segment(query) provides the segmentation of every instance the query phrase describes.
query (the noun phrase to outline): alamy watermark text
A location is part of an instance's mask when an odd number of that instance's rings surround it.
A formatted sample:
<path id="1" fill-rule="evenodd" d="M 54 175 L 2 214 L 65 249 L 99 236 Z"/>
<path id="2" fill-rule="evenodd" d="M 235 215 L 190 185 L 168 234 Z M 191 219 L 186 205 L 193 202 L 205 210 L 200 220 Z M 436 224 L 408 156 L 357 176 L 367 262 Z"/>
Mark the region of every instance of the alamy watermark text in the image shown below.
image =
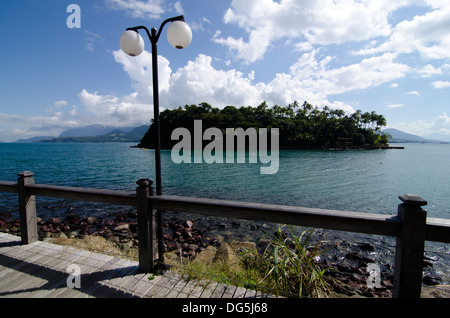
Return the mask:
<path id="1" fill-rule="evenodd" d="M 201 120 L 194 120 L 194 137 L 187 128 L 178 128 L 173 131 L 171 137 L 172 140 L 181 140 L 172 148 L 171 157 L 173 162 L 177 164 L 186 163 L 205 163 L 209 164 L 216 163 L 246 163 L 247 151 L 248 153 L 248 162 L 252 164 L 258 163 L 258 157 L 261 164 L 263 164 L 260 169 L 260 174 L 277 174 L 279 167 L 279 128 L 270 128 L 270 152 L 269 149 L 268 128 L 259 128 L 258 131 L 254 128 L 249 128 L 245 130 L 242 128 L 227 128 L 225 134 L 225 139 L 221 130 L 217 128 L 208 128 L 203 132 Z M 203 149 L 203 141 L 211 141 L 206 145 Z M 226 151 L 224 159 L 224 147 Z"/>

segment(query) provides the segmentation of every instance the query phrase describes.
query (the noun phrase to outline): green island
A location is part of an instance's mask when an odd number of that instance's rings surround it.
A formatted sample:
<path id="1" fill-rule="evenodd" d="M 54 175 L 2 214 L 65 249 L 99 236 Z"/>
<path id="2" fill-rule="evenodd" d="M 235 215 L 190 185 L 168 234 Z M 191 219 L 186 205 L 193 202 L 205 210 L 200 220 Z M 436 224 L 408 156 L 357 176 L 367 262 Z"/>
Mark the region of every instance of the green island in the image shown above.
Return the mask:
<path id="1" fill-rule="evenodd" d="M 280 149 L 326 149 L 330 150 L 353 149 L 370 149 L 393 148 L 388 146 L 389 135 L 380 131 L 387 123 L 385 117 L 373 111 L 369 113 L 358 110 L 350 116 L 340 109 L 332 109 L 327 106 L 320 108 L 305 101 L 301 106 L 297 101 L 285 107 L 275 105 L 271 109 L 265 101 L 256 107 L 248 106 L 237 107 L 233 106 L 227 106 L 222 109 L 212 107 L 210 104 L 204 102 L 198 105 L 187 105 L 171 110 L 166 110 L 160 113 L 161 149 L 170 149 L 179 141 L 171 139 L 172 130 L 183 126 L 193 134 L 194 120 L 202 120 L 203 129 L 214 127 L 219 129 L 225 134 L 226 128 L 241 128 L 245 130 L 249 128 L 279 128 L 280 134 Z M 137 147 L 154 149 L 155 126 L 153 122 Z"/>

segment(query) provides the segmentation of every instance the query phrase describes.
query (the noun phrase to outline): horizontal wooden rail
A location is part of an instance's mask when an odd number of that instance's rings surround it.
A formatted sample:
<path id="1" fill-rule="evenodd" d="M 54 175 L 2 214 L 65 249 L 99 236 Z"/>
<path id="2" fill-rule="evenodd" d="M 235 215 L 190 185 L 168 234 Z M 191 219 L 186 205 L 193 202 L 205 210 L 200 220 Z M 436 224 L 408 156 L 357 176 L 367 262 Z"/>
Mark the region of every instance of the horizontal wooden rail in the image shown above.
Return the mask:
<path id="1" fill-rule="evenodd" d="M 426 228 L 425 239 L 428 241 L 433 241 L 437 242 L 450 243 L 450 219 L 434 218 L 427 218 L 426 223 Z"/>
<path id="2" fill-rule="evenodd" d="M 13 193 L 18 193 L 18 186 L 16 182 L 0 181 L 0 192 Z"/>
<path id="3" fill-rule="evenodd" d="M 320 209 L 244 202 L 220 200 L 163 195 L 151 197 L 152 204 L 155 209 L 162 209 L 181 212 L 187 212 L 212 216 L 242 219 L 283 224 L 312 227 L 336 230 L 392 236 L 398 236 L 400 232 L 400 227 L 401 223 L 396 216 Z"/>
<path id="4" fill-rule="evenodd" d="M 26 187 L 30 190 L 30 195 L 49 197 L 69 199 L 83 201 L 97 202 L 118 205 L 125 205 L 136 206 L 136 192 L 117 190 L 96 189 L 90 188 L 81 188 L 60 186 L 46 185 L 34 184 Z"/>
<path id="5" fill-rule="evenodd" d="M 303 226 L 352 232 L 391 236 L 400 236 L 401 222 L 397 216 L 379 214 L 310 208 L 223 200 L 164 195 L 149 197 L 154 209 L 158 209 L 221 217 Z M 50 185 L 33 184 L 27 186 L 31 195 L 121 205 L 136 206 L 136 193 L 131 191 L 70 187 Z M 427 218 L 426 225 L 426 240 L 446 243 L 450 243 L 450 219 L 434 218 Z M 18 193 L 17 182 L 0 181 L 0 192 Z"/>

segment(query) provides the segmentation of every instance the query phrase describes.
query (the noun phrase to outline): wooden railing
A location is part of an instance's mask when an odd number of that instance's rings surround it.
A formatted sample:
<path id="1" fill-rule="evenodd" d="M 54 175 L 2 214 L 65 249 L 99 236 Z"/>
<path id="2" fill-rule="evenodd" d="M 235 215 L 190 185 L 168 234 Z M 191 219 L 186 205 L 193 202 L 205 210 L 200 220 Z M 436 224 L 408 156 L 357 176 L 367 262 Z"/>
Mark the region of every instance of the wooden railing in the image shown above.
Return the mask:
<path id="1" fill-rule="evenodd" d="M 405 194 L 399 197 L 402 202 L 398 207 L 397 215 L 386 215 L 275 205 L 166 195 L 154 196 L 152 179 L 142 179 L 137 182 L 138 186 L 136 191 L 123 191 L 56 186 L 35 184 L 33 173 L 25 171 L 18 174 L 17 182 L 0 181 L 0 192 L 18 193 L 22 244 L 29 244 L 38 240 L 35 197 L 39 196 L 98 202 L 110 204 L 136 206 L 138 213 L 139 265 L 142 272 L 152 272 L 158 261 L 163 259 L 164 249 L 162 235 L 162 223 L 161 210 L 167 210 L 212 216 L 250 220 L 345 231 L 396 237 L 396 243 L 393 297 L 420 297 L 421 291 L 424 249 L 425 241 L 433 241 L 450 243 L 450 219 L 426 218 L 426 211 L 421 208 L 428 203 L 416 195 Z"/>

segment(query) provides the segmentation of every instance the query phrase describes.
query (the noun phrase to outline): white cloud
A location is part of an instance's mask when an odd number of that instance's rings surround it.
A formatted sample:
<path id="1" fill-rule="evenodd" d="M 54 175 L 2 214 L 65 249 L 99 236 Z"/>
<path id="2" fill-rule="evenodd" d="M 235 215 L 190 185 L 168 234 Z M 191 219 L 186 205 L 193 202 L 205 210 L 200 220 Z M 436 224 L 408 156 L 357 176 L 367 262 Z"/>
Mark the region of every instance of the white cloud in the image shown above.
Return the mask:
<path id="1" fill-rule="evenodd" d="M 68 105 L 67 101 L 63 100 L 59 100 L 61 101 L 57 101 L 54 103 L 54 107 L 58 109 L 64 106 L 67 106 Z"/>
<path id="2" fill-rule="evenodd" d="M 443 73 L 442 68 L 440 67 L 434 67 L 433 65 L 429 64 L 428 64 L 419 69 L 418 72 L 422 78 L 428 78 L 433 76 L 434 75 L 438 75 Z"/>
<path id="3" fill-rule="evenodd" d="M 367 49 L 363 49 L 355 53 L 358 54 L 372 54 L 384 52 L 411 53 L 415 51 L 419 52 L 424 59 L 443 59 L 450 58 L 450 35 L 447 30 L 450 28 L 450 7 L 447 2 L 445 3 L 437 1 L 429 1 L 434 10 L 423 15 L 417 15 L 411 21 L 406 20 L 397 24 L 391 34 L 388 40 L 377 47 Z"/>
<path id="4" fill-rule="evenodd" d="M 420 96 L 420 93 L 417 91 L 410 91 L 405 94 L 410 95 Z"/>
<path id="5" fill-rule="evenodd" d="M 287 105 L 295 101 L 302 102 L 306 100 L 311 103 L 318 106 L 328 105 L 333 108 L 343 109 L 349 113 L 355 111 L 352 107 L 342 102 L 330 102 L 326 99 L 328 94 L 357 89 L 386 81 L 392 78 L 388 71 L 370 59 L 362 64 L 363 68 L 354 67 L 346 67 L 339 69 L 326 69 L 331 58 L 326 57 L 321 60 L 316 60 L 314 52 L 306 53 L 291 69 L 289 74 L 278 73 L 273 80 L 268 83 L 254 83 L 255 73 L 244 74 L 234 69 L 224 70 L 214 68 L 212 64 L 212 57 L 201 54 L 194 60 L 189 62 L 183 67 L 174 72 L 170 68 L 168 60 L 160 55 L 159 59 L 160 91 L 160 101 L 161 109 L 206 102 L 216 107 L 222 108 L 228 105 L 241 106 L 251 105 L 256 106 L 266 100 L 271 105 Z M 86 111 L 105 121 L 119 123 L 138 121 L 143 119 L 147 120 L 153 117 L 151 69 L 151 54 L 147 52 L 138 57 L 129 57 L 120 51 L 116 51 L 112 53 L 116 61 L 121 64 L 131 80 L 131 85 L 134 90 L 132 94 L 120 97 L 89 92 L 85 89 L 79 94 L 79 98 Z M 395 63 L 389 63 L 390 58 L 382 59 L 378 62 L 390 69 L 395 69 Z M 367 78 L 358 77 L 354 80 L 355 74 L 365 74 Z M 378 73 L 383 74 L 382 79 Z M 399 75 L 394 71 L 395 76 Z"/>
<path id="6" fill-rule="evenodd" d="M 450 82 L 448 81 L 436 81 L 432 83 L 432 86 L 437 89 L 449 88 L 450 86 Z"/>
<path id="7" fill-rule="evenodd" d="M 224 23 L 236 25 L 243 29 L 248 35 L 248 39 L 221 36 L 221 32 L 217 32 L 213 38 L 214 41 L 227 47 L 231 50 L 237 52 L 236 57 L 246 62 L 250 63 L 263 58 L 264 54 L 274 41 L 284 38 L 299 39 L 301 49 L 308 46 L 304 43 L 325 45 L 332 44 L 341 44 L 347 42 L 357 42 L 381 36 L 385 37 L 390 35 L 392 31 L 388 19 L 391 13 L 410 2 L 406 0 L 400 1 L 361 1 L 351 0 L 339 1 L 325 0 L 307 1 L 283 0 L 279 1 L 265 0 L 249 0 L 243 1 L 233 0 L 230 7 L 224 15 Z"/>
<path id="8" fill-rule="evenodd" d="M 450 118 L 446 112 L 441 112 L 436 118 L 429 120 L 419 120 L 411 122 L 401 122 L 390 125 L 390 127 L 394 127 L 400 130 L 423 137 L 433 139 L 433 138 L 450 141 Z"/>
<path id="9" fill-rule="evenodd" d="M 242 73 L 235 70 L 217 70 L 211 65 L 212 57 L 201 54 L 193 61 L 189 61 L 185 67 L 181 68 L 171 76 L 169 89 L 162 93 L 161 99 L 165 104 L 173 106 L 178 106 L 186 104 L 197 104 L 200 102 L 207 102 L 216 107 L 223 107 L 229 105 L 241 106 L 242 105 L 255 105 L 261 102 L 261 96 L 257 85 L 252 85 L 253 74 L 251 73 L 246 77 Z"/>
<path id="10" fill-rule="evenodd" d="M 189 25 L 191 29 L 195 32 L 196 31 L 205 31 L 204 23 L 205 24 L 211 25 L 211 21 L 205 17 L 204 17 L 199 21 L 201 22 L 191 21 L 190 20 Z"/>
<path id="11" fill-rule="evenodd" d="M 84 89 L 78 95 L 81 103 L 88 112 L 95 115 L 95 123 L 100 124 L 104 124 L 118 126 L 127 126 L 148 123 L 153 114 L 152 109 L 150 104 L 143 104 L 138 101 L 137 96 L 137 92 L 120 98 L 112 95 L 99 95 L 97 92 L 91 93 Z"/>
<path id="12" fill-rule="evenodd" d="M 392 109 L 404 107 L 404 104 L 390 104 L 385 107 Z"/>
<path id="13" fill-rule="evenodd" d="M 145 50 L 141 55 L 134 57 L 129 56 L 122 51 L 118 50 L 113 52 L 114 58 L 116 62 L 122 64 L 124 70 L 129 76 L 132 81 L 131 85 L 138 94 L 137 99 L 138 97 L 141 102 L 146 103 L 151 99 L 153 95 L 152 72 L 152 54 Z M 169 89 L 169 81 L 172 70 L 169 66 L 169 61 L 162 56 L 158 56 L 158 71 L 159 79 L 158 81 L 160 92 Z"/>
<path id="14" fill-rule="evenodd" d="M 177 1 L 174 5 L 175 12 L 180 15 L 184 14 L 184 11 L 180 1 Z"/>
<path id="15" fill-rule="evenodd" d="M 145 19 L 147 18 L 152 19 L 156 19 L 160 18 L 165 11 L 164 4 L 164 0 L 119 0 L 106 0 L 106 4 L 110 9 L 126 11 L 131 17 L 136 18 L 141 18 Z"/>
<path id="16" fill-rule="evenodd" d="M 93 52 L 95 47 L 95 44 L 103 42 L 103 40 L 101 36 L 97 34 L 84 29 L 85 34 L 86 32 L 85 43 L 85 49 L 91 52 Z"/>
<path id="17" fill-rule="evenodd" d="M 3 141 L 14 141 L 20 138 L 29 138 L 35 136 L 57 136 L 62 130 L 73 127 L 79 127 L 79 122 L 71 115 L 72 109 L 67 113 L 62 111 L 54 112 L 47 116 L 38 116 L 16 115 L 0 113 L 0 139 Z"/>
<path id="18" fill-rule="evenodd" d="M 291 74 L 297 78 L 302 80 L 301 87 L 322 93 L 328 95 L 340 94 L 351 91 L 365 89 L 371 87 L 375 87 L 390 81 L 404 77 L 411 69 L 409 66 L 396 62 L 396 55 L 391 53 L 381 55 L 364 59 L 358 63 L 337 68 L 326 68 L 332 59 L 328 56 L 319 61 L 316 59 L 317 50 L 313 50 L 312 52 L 306 53 L 291 67 Z"/>
<path id="19" fill-rule="evenodd" d="M 212 57 L 201 54 L 181 68 L 174 72 L 170 68 L 168 60 L 161 56 L 159 57 L 160 91 L 160 103 L 162 107 L 172 108 L 189 104 L 197 104 L 201 102 L 207 102 L 216 107 L 222 108 L 227 105 L 242 106 L 250 105 L 255 106 L 266 100 L 271 105 L 287 105 L 295 101 L 307 101 L 315 105 L 343 109 L 348 113 L 354 112 L 353 107 L 343 102 L 328 102 L 328 96 L 377 86 L 402 77 L 410 71 L 409 67 L 395 61 L 397 55 L 390 53 L 364 59 L 360 63 L 334 68 L 331 65 L 333 58 L 329 56 L 318 57 L 318 51 L 314 50 L 303 54 L 291 68 L 289 73 L 279 73 L 268 83 L 254 83 L 255 73 L 244 74 L 234 69 L 224 70 L 213 68 Z M 130 57 L 119 51 L 113 52 L 116 62 L 122 64 L 125 71 L 129 76 L 134 93 L 121 97 L 93 93 L 83 90 L 79 95 L 81 103 L 90 113 L 116 121 L 128 121 L 152 117 L 152 108 L 151 54 L 145 51 L 140 57 Z"/>

